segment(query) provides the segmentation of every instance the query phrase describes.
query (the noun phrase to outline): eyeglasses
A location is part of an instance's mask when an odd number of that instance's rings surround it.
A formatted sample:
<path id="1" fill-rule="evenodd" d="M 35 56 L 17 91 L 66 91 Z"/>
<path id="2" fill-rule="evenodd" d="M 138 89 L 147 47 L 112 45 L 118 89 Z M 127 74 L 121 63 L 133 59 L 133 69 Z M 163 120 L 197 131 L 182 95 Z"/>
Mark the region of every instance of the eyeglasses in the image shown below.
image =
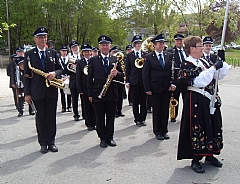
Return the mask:
<path id="1" fill-rule="evenodd" d="M 197 47 L 203 47 L 203 45 L 199 46 L 194 46 Z"/>

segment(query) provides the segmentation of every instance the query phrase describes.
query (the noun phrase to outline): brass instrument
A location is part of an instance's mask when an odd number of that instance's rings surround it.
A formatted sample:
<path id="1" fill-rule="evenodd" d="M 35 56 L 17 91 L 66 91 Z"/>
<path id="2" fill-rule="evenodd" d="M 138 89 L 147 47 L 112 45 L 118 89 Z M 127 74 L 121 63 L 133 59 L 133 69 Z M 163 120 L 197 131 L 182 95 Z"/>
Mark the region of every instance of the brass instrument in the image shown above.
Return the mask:
<path id="1" fill-rule="evenodd" d="M 86 75 L 88 75 L 88 65 L 89 64 L 85 65 L 84 70 L 83 68 L 83 73 Z"/>
<path id="2" fill-rule="evenodd" d="M 148 38 L 144 41 L 143 42 L 141 47 L 141 51 L 142 50 L 145 52 L 149 53 L 153 51 L 154 51 L 153 43 L 151 41 L 153 37 L 150 37 Z"/>
<path id="3" fill-rule="evenodd" d="M 124 58 L 124 54 L 122 52 L 118 52 L 113 56 L 117 56 L 116 57 L 120 64 L 122 71 L 124 74 L 124 82 L 126 80 L 125 69 Z"/>
<path id="4" fill-rule="evenodd" d="M 74 73 L 76 73 L 76 66 L 77 68 L 76 61 L 77 59 L 72 56 L 71 53 L 69 53 L 67 59 L 68 57 L 68 62 L 66 68 L 70 71 Z"/>
<path id="5" fill-rule="evenodd" d="M 105 96 L 108 89 L 114 77 L 113 75 L 109 74 L 105 84 L 104 84 L 102 89 L 98 97 L 100 99 L 102 99 L 103 96 Z M 116 69 L 117 65 L 117 63 L 114 63 L 114 65 L 113 69 Z"/>
<path id="6" fill-rule="evenodd" d="M 48 74 L 40 70 L 33 67 L 32 67 L 28 56 L 28 67 L 35 73 L 47 79 L 45 81 L 47 87 L 53 86 L 57 88 L 63 89 L 64 87 L 64 83 L 61 79 L 57 79 L 55 78 L 52 80 L 48 80 L 47 78 Z M 29 79 L 29 76 L 25 76 L 28 77 Z"/>
<path id="7" fill-rule="evenodd" d="M 173 97 L 173 92 L 170 94 L 172 95 L 170 99 L 169 109 L 170 117 L 171 119 L 175 119 L 176 117 L 175 107 L 178 105 L 178 101 Z M 172 73 L 172 77 L 171 75 L 172 81 L 174 78 L 174 72 L 175 66 L 174 68 L 175 59 L 174 57 L 175 53 L 175 49 L 173 49 L 172 65 L 171 69 Z"/>
<path id="8" fill-rule="evenodd" d="M 135 61 L 135 66 L 138 68 L 143 68 L 144 62 L 144 58 L 140 57 L 142 58 L 137 58 Z"/>

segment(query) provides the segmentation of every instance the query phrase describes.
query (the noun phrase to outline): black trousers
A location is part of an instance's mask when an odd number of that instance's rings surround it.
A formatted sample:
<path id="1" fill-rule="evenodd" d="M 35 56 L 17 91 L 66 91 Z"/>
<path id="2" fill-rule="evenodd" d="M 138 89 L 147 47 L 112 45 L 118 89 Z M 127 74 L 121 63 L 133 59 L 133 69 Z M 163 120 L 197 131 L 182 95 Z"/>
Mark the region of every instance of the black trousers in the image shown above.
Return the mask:
<path id="1" fill-rule="evenodd" d="M 181 92 L 182 94 L 182 103 L 184 100 L 183 101 L 186 91 L 182 91 L 176 90 L 173 92 L 173 97 L 179 102 L 179 97 Z M 179 103 L 178 104 L 176 107 L 175 105 L 175 112 L 176 116 L 175 119 L 178 115 L 178 112 Z"/>
<path id="2" fill-rule="evenodd" d="M 83 119 L 85 119 L 85 113 L 84 115 L 85 109 L 85 107 L 83 99 L 83 95 L 80 94 L 81 105 L 82 115 Z"/>
<path id="3" fill-rule="evenodd" d="M 12 89 L 14 100 L 15 107 L 18 108 L 17 102 L 17 98 L 16 89 L 12 87 Z"/>
<path id="4" fill-rule="evenodd" d="M 74 116 L 73 115 L 74 118 L 77 117 L 79 118 L 80 116 L 78 110 L 78 105 L 79 93 L 77 92 L 77 88 L 70 88 L 72 100 L 72 104 Z"/>
<path id="5" fill-rule="evenodd" d="M 36 117 L 36 125 L 38 136 L 38 141 L 40 145 L 48 145 L 55 144 L 56 128 L 56 116 L 57 102 L 57 98 L 48 98 L 46 95 L 45 98 L 42 100 L 33 100 L 34 103 L 37 110 Z"/>
<path id="6" fill-rule="evenodd" d="M 24 110 L 24 103 L 25 101 L 23 92 L 23 88 L 18 88 L 17 91 L 18 95 L 17 93 L 17 106 L 18 112 L 23 114 Z M 30 104 L 29 106 L 28 104 L 29 108 L 29 114 L 33 112 L 33 110 Z"/>
<path id="7" fill-rule="evenodd" d="M 151 101 L 151 96 L 148 96 L 147 94 L 147 109 L 150 110 L 151 110 L 152 106 Z"/>
<path id="8" fill-rule="evenodd" d="M 93 103 L 95 109 L 97 121 L 96 122 L 97 126 L 97 130 L 98 136 L 101 140 L 112 139 L 114 134 L 114 124 L 115 116 L 116 102 L 109 102 L 105 101 L 107 102 L 97 102 Z M 106 121 L 105 119 L 106 117 Z"/>
<path id="9" fill-rule="evenodd" d="M 116 109 L 117 113 L 121 113 L 122 112 L 123 98 L 123 94 L 125 86 L 121 84 L 118 84 L 118 95 L 117 108 Z"/>
<path id="10" fill-rule="evenodd" d="M 139 121 L 140 122 L 142 122 L 146 120 L 147 110 L 146 106 L 146 102 L 147 94 L 145 92 L 144 86 L 139 84 L 137 85 L 132 85 L 130 86 L 131 90 L 131 94 L 133 106 L 133 110 L 134 120 L 135 123 Z M 139 106 L 140 104 L 140 108 Z"/>
<path id="11" fill-rule="evenodd" d="M 96 116 L 94 107 L 90 101 L 89 100 L 89 99 L 87 95 L 81 95 L 82 97 L 84 107 L 83 116 L 84 114 L 85 124 L 88 127 L 94 127 L 96 124 Z"/>
<path id="12" fill-rule="evenodd" d="M 128 100 L 129 104 L 132 103 L 131 90 L 131 88 L 129 88 L 128 93 Z"/>
<path id="13" fill-rule="evenodd" d="M 153 93 L 151 97 L 152 102 L 153 114 L 153 131 L 155 135 L 166 133 L 168 132 L 168 126 L 169 110 L 170 92 L 165 92 L 161 93 Z"/>
<path id="14" fill-rule="evenodd" d="M 67 108 L 71 108 L 71 94 L 65 94 L 62 88 L 61 90 L 60 88 L 61 100 L 62 109 L 66 109 L 66 98 L 64 97 L 67 97 Z"/>

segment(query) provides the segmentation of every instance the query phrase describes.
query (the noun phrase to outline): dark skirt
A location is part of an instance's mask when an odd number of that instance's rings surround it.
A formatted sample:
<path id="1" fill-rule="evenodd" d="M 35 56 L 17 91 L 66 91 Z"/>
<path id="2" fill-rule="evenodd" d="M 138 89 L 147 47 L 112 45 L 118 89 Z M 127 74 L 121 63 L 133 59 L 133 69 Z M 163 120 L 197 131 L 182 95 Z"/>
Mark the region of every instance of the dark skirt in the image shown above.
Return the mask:
<path id="1" fill-rule="evenodd" d="M 209 106 L 211 101 L 206 97 L 199 93 L 192 91 L 187 91 L 184 100 L 184 104 L 181 122 L 179 138 L 177 158 L 178 160 L 185 159 L 193 159 L 194 156 L 210 156 L 214 154 L 219 154 L 223 146 L 222 135 L 222 120 L 221 115 L 220 108 L 216 108 L 214 115 L 211 115 Z"/>

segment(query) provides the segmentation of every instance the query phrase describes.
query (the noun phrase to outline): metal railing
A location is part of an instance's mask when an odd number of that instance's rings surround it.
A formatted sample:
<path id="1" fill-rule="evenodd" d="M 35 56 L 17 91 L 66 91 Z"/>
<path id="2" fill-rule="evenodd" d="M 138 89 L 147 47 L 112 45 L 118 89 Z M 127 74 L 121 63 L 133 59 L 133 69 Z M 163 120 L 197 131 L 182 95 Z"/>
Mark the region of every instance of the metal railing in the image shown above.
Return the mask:
<path id="1" fill-rule="evenodd" d="M 226 62 L 230 65 L 234 66 L 235 67 L 239 67 L 240 65 L 240 58 L 226 58 Z"/>

